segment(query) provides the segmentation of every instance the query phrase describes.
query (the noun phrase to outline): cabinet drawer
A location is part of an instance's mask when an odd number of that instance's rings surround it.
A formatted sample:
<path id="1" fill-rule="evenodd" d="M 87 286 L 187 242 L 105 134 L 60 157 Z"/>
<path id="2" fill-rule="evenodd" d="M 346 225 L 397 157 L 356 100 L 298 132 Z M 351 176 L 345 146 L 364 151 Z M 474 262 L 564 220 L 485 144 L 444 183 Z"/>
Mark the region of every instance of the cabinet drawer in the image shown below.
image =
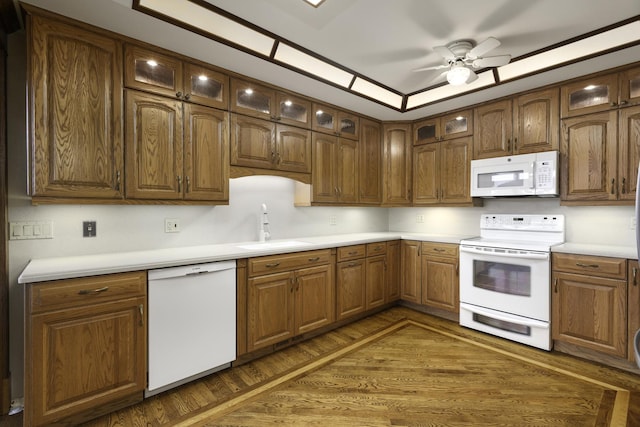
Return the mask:
<path id="1" fill-rule="evenodd" d="M 431 242 L 422 242 L 422 254 L 429 256 L 438 255 L 436 256 L 457 257 L 458 255 L 458 245 L 456 244 L 439 243 Z"/>
<path id="2" fill-rule="evenodd" d="M 366 257 L 366 244 L 360 245 L 355 245 L 343 247 L 339 247 L 337 250 L 337 262 L 354 259 Z"/>
<path id="3" fill-rule="evenodd" d="M 316 250 L 284 255 L 276 255 L 253 258 L 249 260 L 249 268 L 248 273 L 250 277 L 254 276 L 297 269 L 315 265 L 320 265 L 329 263 L 330 257 L 330 250 Z"/>
<path id="4" fill-rule="evenodd" d="M 146 294 L 146 271 L 77 278 L 37 283 L 29 286 L 29 305 L 31 313 L 35 313 L 96 303 Z"/>
<path id="5" fill-rule="evenodd" d="M 366 245 L 366 255 L 368 256 L 372 256 L 386 254 L 386 242 L 378 242 L 374 243 L 370 243 Z"/>
<path id="6" fill-rule="evenodd" d="M 626 279 L 626 259 L 604 257 L 554 253 L 552 256 L 552 269 L 555 271 L 560 271 L 600 276 L 621 279 Z"/>

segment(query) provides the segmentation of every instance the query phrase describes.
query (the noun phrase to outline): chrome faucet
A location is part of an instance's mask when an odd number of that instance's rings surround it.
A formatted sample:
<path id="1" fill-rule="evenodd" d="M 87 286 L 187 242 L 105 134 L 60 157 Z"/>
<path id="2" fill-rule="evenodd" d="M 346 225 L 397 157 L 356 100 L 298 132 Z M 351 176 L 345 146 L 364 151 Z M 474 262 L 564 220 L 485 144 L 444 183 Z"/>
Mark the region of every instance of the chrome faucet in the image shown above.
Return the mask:
<path id="1" fill-rule="evenodd" d="M 263 202 L 262 207 L 262 217 L 260 222 L 259 239 L 260 242 L 264 242 L 270 239 L 269 222 L 267 214 L 267 206 Z"/>

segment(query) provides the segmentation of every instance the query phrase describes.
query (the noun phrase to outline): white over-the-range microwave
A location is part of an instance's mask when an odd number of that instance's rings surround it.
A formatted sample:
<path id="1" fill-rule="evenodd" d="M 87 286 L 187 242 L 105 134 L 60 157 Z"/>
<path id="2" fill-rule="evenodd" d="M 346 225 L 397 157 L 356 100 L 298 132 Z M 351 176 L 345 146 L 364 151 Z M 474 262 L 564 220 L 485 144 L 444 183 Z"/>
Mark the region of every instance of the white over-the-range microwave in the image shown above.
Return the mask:
<path id="1" fill-rule="evenodd" d="M 558 162 L 558 151 L 553 151 L 543 152 L 474 160 L 471 161 L 471 197 L 530 196 L 554 197 L 559 195 Z"/>

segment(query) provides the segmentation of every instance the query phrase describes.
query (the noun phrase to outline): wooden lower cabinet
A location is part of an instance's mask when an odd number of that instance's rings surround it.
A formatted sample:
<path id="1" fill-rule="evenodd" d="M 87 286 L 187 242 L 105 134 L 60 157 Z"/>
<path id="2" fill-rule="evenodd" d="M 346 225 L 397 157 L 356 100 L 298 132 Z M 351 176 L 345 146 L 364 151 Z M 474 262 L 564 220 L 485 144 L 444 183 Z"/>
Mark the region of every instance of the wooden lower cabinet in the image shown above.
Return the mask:
<path id="1" fill-rule="evenodd" d="M 387 242 L 387 249 L 386 258 L 387 262 L 386 267 L 385 298 L 385 302 L 388 303 L 394 302 L 399 300 L 401 295 L 401 246 L 401 241 L 399 240 Z"/>
<path id="2" fill-rule="evenodd" d="M 386 272 L 388 263 L 386 257 L 387 243 L 385 242 L 367 244 L 366 273 L 366 310 L 368 310 L 384 305 L 386 301 Z"/>
<path id="3" fill-rule="evenodd" d="M 366 244 L 338 248 L 337 253 L 336 281 L 337 293 L 337 320 L 341 320 L 366 311 Z"/>
<path id="4" fill-rule="evenodd" d="M 552 259 L 552 333 L 553 339 L 626 359 L 628 342 L 627 329 L 627 267 L 625 259 L 554 253 Z"/>
<path id="5" fill-rule="evenodd" d="M 421 304 L 421 242 L 408 240 L 403 240 L 401 244 L 401 299 L 405 301 Z"/>
<path id="6" fill-rule="evenodd" d="M 146 304 L 146 271 L 45 282 L 28 285 L 26 302 L 25 369 L 25 402 L 24 425 L 31 426 L 58 424 L 77 424 L 142 400 L 146 382 L 147 339 Z"/>
<path id="7" fill-rule="evenodd" d="M 635 343 L 634 345 L 635 334 L 640 328 L 640 272 L 639 265 L 637 260 L 628 260 L 628 282 L 627 287 L 628 309 L 628 320 L 627 324 L 628 334 L 628 348 L 627 353 L 629 362 L 635 362 Z"/>
<path id="8" fill-rule="evenodd" d="M 422 263 L 421 270 L 422 280 L 421 284 L 422 300 L 422 304 L 436 308 L 456 313 L 459 313 L 459 272 L 458 245 L 454 244 L 422 242 Z"/>
<path id="9" fill-rule="evenodd" d="M 283 255 L 278 255 L 253 258 L 249 260 L 246 300 L 247 323 L 246 328 L 247 351 L 252 351 L 266 346 L 272 345 L 331 323 L 335 320 L 335 288 L 333 263 L 330 249 Z"/>

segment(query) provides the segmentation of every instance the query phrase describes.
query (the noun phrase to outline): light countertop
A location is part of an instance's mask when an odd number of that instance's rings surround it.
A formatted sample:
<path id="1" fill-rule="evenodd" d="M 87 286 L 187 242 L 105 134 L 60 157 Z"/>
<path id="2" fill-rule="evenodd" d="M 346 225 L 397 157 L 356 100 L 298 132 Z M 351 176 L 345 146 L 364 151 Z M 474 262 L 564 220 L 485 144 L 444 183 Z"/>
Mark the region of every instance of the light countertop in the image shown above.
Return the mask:
<path id="1" fill-rule="evenodd" d="M 32 259 L 17 279 L 21 284 L 132 271 L 146 270 L 260 256 L 328 248 L 401 239 L 450 243 L 457 243 L 461 240 L 473 236 L 458 236 L 395 232 L 379 232 L 375 233 L 361 233 L 311 237 L 306 237 L 269 241 L 265 245 L 254 241 L 159 249 L 113 253 Z"/>
<path id="2" fill-rule="evenodd" d="M 636 247 L 630 246 L 604 245 L 580 243 L 565 243 L 560 245 L 554 246 L 551 249 L 552 252 L 568 253 L 582 255 L 587 255 L 611 257 L 633 259 L 637 259 L 637 251 Z"/>

